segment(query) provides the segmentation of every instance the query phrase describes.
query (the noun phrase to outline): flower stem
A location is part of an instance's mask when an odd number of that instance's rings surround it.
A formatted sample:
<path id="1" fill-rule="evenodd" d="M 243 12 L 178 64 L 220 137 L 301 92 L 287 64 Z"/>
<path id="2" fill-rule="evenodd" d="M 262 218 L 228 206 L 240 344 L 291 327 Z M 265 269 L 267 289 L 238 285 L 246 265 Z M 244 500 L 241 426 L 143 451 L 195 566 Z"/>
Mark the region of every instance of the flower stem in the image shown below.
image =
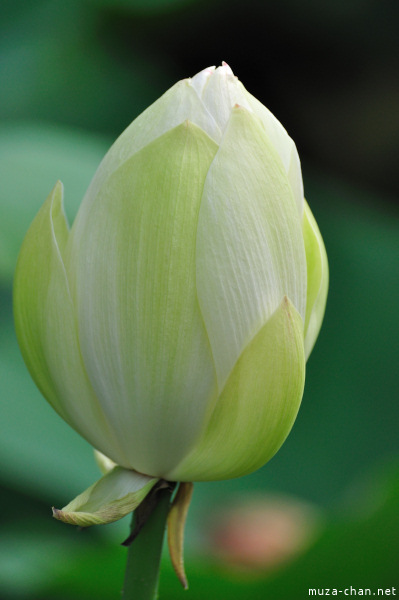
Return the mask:
<path id="1" fill-rule="evenodd" d="M 157 592 L 158 588 L 160 564 L 167 517 L 170 507 L 171 489 L 162 489 L 157 492 L 157 503 L 141 530 L 129 547 L 122 596 L 122 600 L 155 600 L 158 596 Z M 135 528 L 137 516 L 133 513 L 132 526 L 132 532 Z"/>

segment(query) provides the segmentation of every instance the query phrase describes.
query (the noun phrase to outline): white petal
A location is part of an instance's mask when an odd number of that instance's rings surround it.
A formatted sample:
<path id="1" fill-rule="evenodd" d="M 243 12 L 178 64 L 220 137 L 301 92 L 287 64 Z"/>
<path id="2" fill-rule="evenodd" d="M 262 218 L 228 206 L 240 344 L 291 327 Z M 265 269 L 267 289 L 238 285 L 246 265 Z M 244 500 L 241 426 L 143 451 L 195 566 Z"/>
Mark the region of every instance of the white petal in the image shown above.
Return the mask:
<path id="1" fill-rule="evenodd" d="M 200 305 L 211 345 L 217 372 L 219 389 L 221 389 L 243 349 L 278 307 L 285 295 L 289 297 L 304 321 L 306 300 L 306 263 L 301 224 L 288 180 L 280 160 L 256 116 L 242 108 L 235 108 L 223 140 L 206 178 L 197 231 L 197 288 Z"/>
<path id="2" fill-rule="evenodd" d="M 302 218 L 303 211 L 304 195 L 302 176 L 300 162 L 297 150 L 294 142 L 290 137 L 285 129 L 275 116 L 258 100 L 244 89 L 247 104 L 251 109 L 261 120 L 268 136 L 275 149 L 279 155 L 289 179 L 290 184 L 297 204 L 299 216 Z"/>
<path id="3" fill-rule="evenodd" d="M 246 99 L 246 92 L 243 86 L 233 74 L 230 68 L 225 65 L 216 69 L 209 78 L 201 96 L 204 104 L 209 112 L 215 120 L 220 130 L 224 131 L 228 122 L 233 107 L 237 104 L 249 109 L 249 104 Z"/>
<path id="4" fill-rule="evenodd" d="M 208 82 L 210 77 L 215 70 L 215 66 L 211 66 L 203 70 L 190 79 L 190 84 L 195 90 L 201 99 L 204 89 Z"/>
<path id="5" fill-rule="evenodd" d="M 218 147 L 201 129 L 190 123 L 185 123 L 163 135 L 133 156 L 108 178 L 91 206 L 82 207 L 79 224 L 79 239 L 72 228 L 69 248 L 74 250 L 69 271 L 77 273 L 76 294 L 82 354 L 90 379 L 109 421 L 118 433 L 120 442 L 129 458 L 129 463 L 122 465 L 159 477 L 181 459 L 194 442 L 210 398 L 216 391 L 215 373 L 209 346 L 196 295 L 195 264 L 196 230 L 203 185 L 210 164 Z"/>

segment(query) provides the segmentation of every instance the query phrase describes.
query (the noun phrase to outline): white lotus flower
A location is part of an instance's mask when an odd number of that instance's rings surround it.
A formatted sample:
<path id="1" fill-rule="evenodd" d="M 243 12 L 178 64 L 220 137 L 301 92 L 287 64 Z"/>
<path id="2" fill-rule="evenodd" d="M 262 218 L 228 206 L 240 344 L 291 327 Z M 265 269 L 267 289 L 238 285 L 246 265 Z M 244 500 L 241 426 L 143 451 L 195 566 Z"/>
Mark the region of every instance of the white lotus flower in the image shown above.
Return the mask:
<path id="1" fill-rule="evenodd" d="M 70 231 L 62 207 L 62 184 L 58 182 L 26 234 L 15 275 L 15 317 L 18 339 L 27 365 L 40 391 L 66 422 L 115 463 L 122 478 L 118 498 L 130 496 L 125 511 L 137 503 L 136 488 L 151 487 L 156 480 L 195 481 L 238 477 L 261 467 L 279 449 L 294 423 L 303 393 L 306 360 L 317 337 L 324 313 L 328 282 L 327 259 L 321 235 L 303 195 L 301 168 L 295 144 L 275 117 L 245 89 L 226 64 L 206 69 L 193 78 L 178 82 L 126 129 L 104 158 L 84 198 Z M 140 473 L 142 485 L 126 483 L 134 470 Z M 96 512 L 90 493 L 79 504 Z M 113 519 L 102 511 L 101 522 Z M 116 475 L 105 495 L 112 492 Z"/>

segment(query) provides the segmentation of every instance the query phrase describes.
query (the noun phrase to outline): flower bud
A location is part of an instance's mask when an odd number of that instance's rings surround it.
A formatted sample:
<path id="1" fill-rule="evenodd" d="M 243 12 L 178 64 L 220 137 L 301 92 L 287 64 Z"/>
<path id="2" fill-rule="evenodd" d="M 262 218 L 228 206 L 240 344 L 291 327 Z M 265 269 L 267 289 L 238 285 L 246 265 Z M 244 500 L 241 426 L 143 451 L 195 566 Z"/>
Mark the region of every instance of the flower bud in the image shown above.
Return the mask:
<path id="1" fill-rule="evenodd" d="M 319 536 L 323 526 L 323 517 L 317 507 L 295 498 L 282 495 L 248 496 L 237 502 L 231 502 L 215 512 L 211 517 L 208 527 L 205 527 L 205 547 L 207 558 L 216 558 L 221 565 L 239 574 L 247 573 L 252 575 L 258 573 L 263 575 L 284 565 L 309 547 Z"/>
<path id="2" fill-rule="evenodd" d="M 31 225 L 21 250 L 15 277 L 15 317 L 18 340 L 27 365 L 43 395 L 66 422 L 120 467 L 171 481 L 215 480 L 241 476 L 262 466 L 279 449 L 294 423 L 303 392 L 306 360 L 319 333 L 326 301 L 328 278 L 326 252 L 316 223 L 304 199 L 300 164 L 295 145 L 277 119 L 243 87 L 226 64 L 177 83 L 128 127 L 105 156 L 82 202 L 70 231 L 63 210 L 63 187 L 58 182 Z"/>

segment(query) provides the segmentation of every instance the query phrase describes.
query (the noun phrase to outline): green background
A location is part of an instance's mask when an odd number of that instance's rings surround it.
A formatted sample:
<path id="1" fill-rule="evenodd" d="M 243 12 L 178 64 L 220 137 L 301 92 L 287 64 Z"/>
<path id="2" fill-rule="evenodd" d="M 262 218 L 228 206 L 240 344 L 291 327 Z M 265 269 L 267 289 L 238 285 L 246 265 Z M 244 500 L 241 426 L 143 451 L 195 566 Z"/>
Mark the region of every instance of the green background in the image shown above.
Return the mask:
<path id="1" fill-rule="evenodd" d="M 399 325 L 399 219 L 397 202 L 399 141 L 397 58 L 398 5 L 393 0 L 279 1 L 121 0 L 23 1 L 3 0 L 0 10 L 0 460 L 0 597 L 6 599 L 119 599 L 126 552 L 120 545 L 129 530 L 127 520 L 82 532 L 52 520 L 50 506 L 62 506 L 99 477 L 90 446 L 62 422 L 41 397 L 29 377 L 17 347 L 12 323 L 11 288 L 17 253 L 26 229 L 57 179 L 64 181 L 66 210 L 71 221 L 94 171 L 113 139 L 149 104 L 179 79 L 226 59 L 245 86 L 275 113 L 295 140 L 302 160 L 306 196 L 322 231 L 330 263 L 330 290 L 324 326 L 307 366 L 306 387 L 301 411 L 287 442 L 271 462 L 254 474 L 238 480 L 196 485 L 187 531 L 186 568 L 190 584 L 189 592 L 181 591 L 165 555 L 162 569 L 160 598 L 308 598 L 308 588 L 399 588 L 399 405 L 398 401 Z M 313 543 L 295 559 L 252 576 L 240 574 L 217 558 L 210 522 L 221 509 L 238 500 L 245 505 L 254 497 L 267 499 L 269 493 L 309 502 L 322 520 Z"/>

